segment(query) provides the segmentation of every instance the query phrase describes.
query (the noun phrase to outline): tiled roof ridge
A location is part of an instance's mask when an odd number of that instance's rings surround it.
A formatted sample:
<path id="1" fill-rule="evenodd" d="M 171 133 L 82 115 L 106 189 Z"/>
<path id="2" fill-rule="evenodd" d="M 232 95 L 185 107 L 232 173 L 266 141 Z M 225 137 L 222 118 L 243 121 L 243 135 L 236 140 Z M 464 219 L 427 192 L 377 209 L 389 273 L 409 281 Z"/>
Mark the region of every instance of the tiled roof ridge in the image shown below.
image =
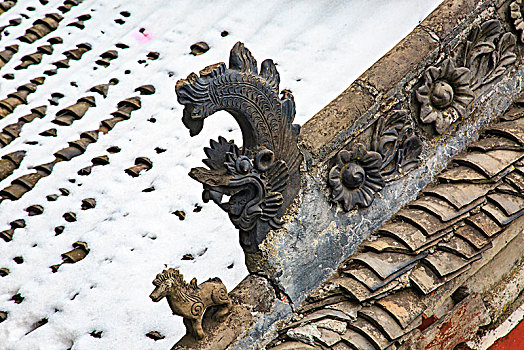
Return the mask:
<path id="1" fill-rule="evenodd" d="M 296 321 L 285 326 L 279 333 L 283 343 L 274 349 L 290 349 L 301 343 L 305 350 L 309 345 L 322 348 L 337 349 L 386 349 L 414 329 L 420 327 L 436 307 L 436 300 L 455 291 L 460 285 L 457 281 L 468 276 L 467 271 L 493 247 L 498 237 L 504 236 L 505 229 L 524 213 L 524 101 L 521 97 L 497 122 L 487 127 L 480 139 L 454 158 L 433 184 L 427 186 L 415 200 L 409 203 L 376 232 L 361 244 L 358 251 L 339 266 L 338 271 L 316 291 L 308 297 L 295 316 Z M 503 237 L 508 242 L 514 237 Z"/>

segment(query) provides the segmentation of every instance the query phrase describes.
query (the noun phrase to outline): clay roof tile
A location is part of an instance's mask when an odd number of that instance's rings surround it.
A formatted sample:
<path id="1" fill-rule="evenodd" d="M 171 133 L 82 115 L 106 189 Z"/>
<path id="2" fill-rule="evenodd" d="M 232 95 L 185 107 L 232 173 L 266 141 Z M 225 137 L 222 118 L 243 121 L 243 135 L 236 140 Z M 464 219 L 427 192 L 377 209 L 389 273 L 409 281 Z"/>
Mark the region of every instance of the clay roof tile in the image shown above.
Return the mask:
<path id="1" fill-rule="evenodd" d="M 389 313 L 399 324 L 403 328 L 407 328 L 411 323 L 414 320 L 425 310 L 426 306 L 422 299 L 418 296 L 410 288 L 402 291 L 392 294 L 378 301 L 375 303 Z"/>

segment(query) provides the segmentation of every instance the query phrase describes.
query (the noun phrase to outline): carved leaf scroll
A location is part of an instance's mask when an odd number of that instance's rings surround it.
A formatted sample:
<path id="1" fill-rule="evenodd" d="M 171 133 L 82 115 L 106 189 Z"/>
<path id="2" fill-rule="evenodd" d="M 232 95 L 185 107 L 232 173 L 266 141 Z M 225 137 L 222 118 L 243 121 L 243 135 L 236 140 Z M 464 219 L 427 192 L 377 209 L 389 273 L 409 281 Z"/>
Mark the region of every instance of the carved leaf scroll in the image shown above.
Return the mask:
<path id="1" fill-rule="evenodd" d="M 499 61 L 495 68 L 485 77 L 484 84 L 490 83 L 500 76 L 511 65 L 516 61 L 516 54 L 514 53 L 516 45 L 516 40 L 514 35 L 510 33 L 504 33 L 499 42 L 497 51 L 493 53 L 494 61 Z"/>
<path id="2" fill-rule="evenodd" d="M 514 0 L 510 5 L 510 10 L 509 14 L 512 21 L 513 26 L 519 34 L 520 42 L 524 43 L 524 6 L 522 0 Z"/>
<path id="3" fill-rule="evenodd" d="M 373 140 L 371 146 L 371 150 L 377 152 L 382 155 L 383 161 L 381 168 L 380 168 L 382 176 L 387 180 L 409 171 L 418 166 L 418 157 L 421 153 L 422 147 L 421 141 L 414 133 L 406 111 L 402 110 L 398 110 L 391 113 L 387 116 L 380 117 L 376 124 Z"/>
<path id="4" fill-rule="evenodd" d="M 470 69 L 472 77 L 471 84 L 471 89 L 476 90 L 492 82 L 503 74 L 507 68 L 516 61 L 515 46 L 516 48 L 516 37 L 511 33 L 502 33 L 502 29 L 500 21 L 496 20 L 489 20 L 473 28 L 468 36 L 467 40 L 459 47 L 459 54 L 457 60 L 460 66 L 466 67 Z"/>

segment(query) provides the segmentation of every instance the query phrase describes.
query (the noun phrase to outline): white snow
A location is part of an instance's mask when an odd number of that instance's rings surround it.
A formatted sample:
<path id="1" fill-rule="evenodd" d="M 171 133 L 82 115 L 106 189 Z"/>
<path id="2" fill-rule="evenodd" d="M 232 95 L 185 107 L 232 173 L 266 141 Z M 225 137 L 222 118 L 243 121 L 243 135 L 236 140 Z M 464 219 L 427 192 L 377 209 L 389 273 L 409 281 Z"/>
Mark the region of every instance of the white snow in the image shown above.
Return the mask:
<path id="1" fill-rule="evenodd" d="M 243 41 L 259 61 L 272 57 L 281 75 L 281 88 L 293 90 L 297 107 L 296 122 L 302 124 L 341 92 L 356 78 L 407 34 L 439 4 L 439 0 L 265 1 L 162 1 L 86 0 L 66 14 L 58 29 L 32 45 L 16 41 L 35 20 L 57 9 L 62 1 L 51 1 L 45 6 L 34 0 L 20 0 L 16 6 L 0 16 L 0 27 L 23 13 L 29 15 L 18 27 L 8 27 L 9 36 L 1 36 L 0 48 L 17 43 L 21 49 L 0 71 L 1 75 L 14 72 L 15 80 L 0 79 L 0 99 L 54 66 L 50 64 L 65 57 L 60 53 L 86 41 L 94 47 L 79 61 L 70 61 L 71 68 L 61 69 L 28 97 L 28 105 L 18 107 L 13 114 L 0 121 L 0 129 L 12 123 L 35 107 L 48 104 L 47 116 L 24 125 L 20 137 L 1 150 L 1 155 L 24 149 L 28 153 L 18 170 L 0 183 L 0 188 L 6 187 L 17 177 L 29 173 L 32 166 L 52 161 L 54 153 L 79 137 L 80 132 L 94 129 L 115 110 L 118 101 L 136 95 L 133 90 L 140 85 L 153 84 L 157 91 L 153 96 L 142 96 L 142 108 L 90 146 L 83 155 L 57 165 L 52 173 L 18 201 L 0 203 L 0 230 L 8 229 L 11 221 L 25 218 L 26 228 L 16 230 L 12 242 L 0 241 L 0 267 L 10 268 L 10 275 L 0 278 L 0 310 L 9 312 L 8 319 L 0 324 L 0 349 L 169 349 L 184 333 L 182 318 L 172 316 L 166 301 L 153 303 L 149 298 L 154 278 L 165 266 L 179 268 L 188 280 L 196 276 L 200 283 L 210 277 L 219 276 L 231 291 L 247 274 L 236 231 L 225 214 L 215 204 L 202 204 L 201 185 L 187 176 L 190 167 L 200 166 L 208 140 L 223 135 L 240 143 L 240 132 L 232 117 L 221 112 L 209 118 L 201 134 L 192 139 L 181 121 L 182 107 L 176 102 L 175 81 L 214 63 L 228 60 L 229 51 L 236 41 Z M 96 105 L 70 127 L 58 127 L 50 122 L 59 110 L 88 95 L 96 96 Z M 53 55 L 44 55 L 41 63 L 26 70 L 14 71 L 21 59 L 54 36 L 61 36 L 65 42 L 55 46 Z M 57 273 L 51 273 L 50 266 L 61 262 L 60 254 L 69 251 L 75 241 L 86 241 L 91 252 L 79 263 L 62 265 Z M 122 149 L 121 153 L 109 154 L 110 165 L 94 167 L 90 176 L 79 176 L 75 173 L 114 144 Z M 153 168 L 134 179 L 123 173 L 139 155 L 153 160 Z M 129 49 L 117 49 L 119 56 L 107 69 L 94 64 L 100 54 L 114 48 L 118 41 L 130 45 Z M 110 78 L 119 78 L 120 84 L 110 87 L 107 98 L 85 91 L 95 85 L 107 83 Z M 196 57 L 189 54 L 189 45 L 205 40 L 211 48 L 207 53 Z M 85 12 L 92 15 L 84 30 L 66 25 Z M 24 209 L 33 204 L 42 204 L 45 210 L 42 215 L 28 217 Z M 63 186 L 72 192 L 54 202 L 47 202 L 44 196 L 58 192 Z M 97 199 L 96 209 L 80 211 L 81 200 L 90 197 Z M 58 106 L 49 106 L 48 100 L 53 92 L 65 94 Z M 61 216 L 68 211 L 76 212 L 79 221 L 68 224 Z M 155 342 L 144 335 L 154 329 L 167 337 Z M 38 133 L 53 127 L 58 129 L 58 137 L 41 137 Z M 45 317 L 48 323 L 27 334 L 32 325 Z M 160 60 L 146 60 L 149 51 L 159 51 Z M 9 299 L 18 292 L 25 298 L 19 305 Z M 172 212 L 184 210 L 187 219 L 181 221 Z M 67 227 L 61 235 L 55 236 L 54 227 L 60 225 Z M 91 337 L 91 331 L 102 331 L 102 338 Z M 195 260 L 181 260 L 184 254 L 192 254 Z M 24 257 L 21 265 L 12 260 L 16 256 Z M 124 9 L 132 14 L 129 18 L 119 15 Z M 156 191 L 146 193 L 141 191 L 153 185 Z M 122 26 L 114 22 L 118 17 L 126 21 Z M 196 205 L 202 205 L 201 212 L 192 212 Z M 154 152 L 157 146 L 167 150 L 162 153 Z M 225 38 L 220 35 L 225 29 L 230 33 Z M 25 141 L 39 141 L 36 146 Z M 148 121 L 153 116 L 157 123 Z"/>

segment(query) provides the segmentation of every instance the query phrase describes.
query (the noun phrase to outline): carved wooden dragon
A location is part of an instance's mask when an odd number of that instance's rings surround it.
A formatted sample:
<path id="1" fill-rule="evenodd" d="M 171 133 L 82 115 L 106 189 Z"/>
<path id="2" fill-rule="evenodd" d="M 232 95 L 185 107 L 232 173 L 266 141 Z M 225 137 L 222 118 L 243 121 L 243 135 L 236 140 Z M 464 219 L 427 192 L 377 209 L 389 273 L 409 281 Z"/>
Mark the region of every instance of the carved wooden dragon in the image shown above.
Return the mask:
<path id="1" fill-rule="evenodd" d="M 228 213 L 232 222 L 240 231 L 240 244 L 246 252 L 255 252 L 270 230 L 281 227 L 281 217 L 298 192 L 300 184 L 299 168 L 303 158 L 297 146 L 299 126 L 292 124 L 295 114 L 294 98 L 289 90 L 283 90 L 279 99 L 279 74 L 272 60 L 268 59 L 262 62 L 260 74 L 258 73 L 257 62 L 243 44 L 238 41 L 231 51 L 228 69 L 224 63 L 218 63 L 207 67 L 200 72 L 199 76 L 193 73 L 177 82 L 176 89 L 179 103 L 185 106 L 182 119 L 184 124 L 190 131 L 191 136 L 197 135 L 203 128 L 204 119 L 221 109 L 229 112 L 237 121 L 241 129 L 243 137 L 242 149 L 221 137 L 217 141 L 211 140 L 209 148 L 204 148 L 207 158 L 203 161 L 209 168 L 193 168 L 189 175 L 204 185 L 203 198 L 205 202 L 212 200 Z M 230 196 L 229 201 L 223 202 L 223 196 Z"/>

